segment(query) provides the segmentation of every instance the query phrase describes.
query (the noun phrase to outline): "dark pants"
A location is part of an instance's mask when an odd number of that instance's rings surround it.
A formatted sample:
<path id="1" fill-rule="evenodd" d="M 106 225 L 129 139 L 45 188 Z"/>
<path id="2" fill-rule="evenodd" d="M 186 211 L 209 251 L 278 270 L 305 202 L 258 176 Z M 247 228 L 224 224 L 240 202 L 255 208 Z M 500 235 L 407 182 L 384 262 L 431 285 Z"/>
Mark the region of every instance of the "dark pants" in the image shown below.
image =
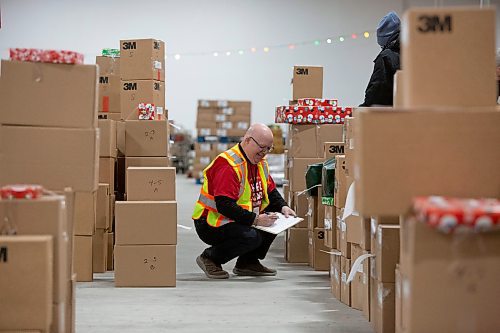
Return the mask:
<path id="1" fill-rule="evenodd" d="M 256 263 L 260 259 L 264 259 L 276 235 L 259 230 L 252 227 L 240 224 L 236 222 L 231 222 L 219 227 L 213 227 L 208 224 L 204 218 L 194 221 L 195 227 L 198 235 L 202 241 L 212 246 L 204 250 L 203 255 L 209 258 L 217 264 L 224 264 L 237 257 L 238 257 L 237 264 Z"/>

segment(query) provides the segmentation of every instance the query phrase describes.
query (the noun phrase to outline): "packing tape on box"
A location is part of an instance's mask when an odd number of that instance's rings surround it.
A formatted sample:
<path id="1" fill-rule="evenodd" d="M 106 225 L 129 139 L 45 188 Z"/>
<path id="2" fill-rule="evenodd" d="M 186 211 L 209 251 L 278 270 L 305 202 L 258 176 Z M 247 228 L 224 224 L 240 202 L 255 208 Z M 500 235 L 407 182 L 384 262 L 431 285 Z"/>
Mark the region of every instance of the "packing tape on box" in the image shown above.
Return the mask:
<path id="1" fill-rule="evenodd" d="M 345 283 L 349 284 L 354 278 L 359 269 L 362 265 L 364 261 L 365 260 L 371 257 L 373 257 L 376 255 L 372 254 L 364 254 L 360 256 L 359 256 L 352 265 L 351 268 L 351 270 L 347 279 L 347 282 Z"/>
<path id="2" fill-rule="evenodd" d="M 331 230 L 332 228 L 332 219 L 330 218 L 324 218 L 324 226 L 325 230 Z"/>
<path id="3" fill-rule="evenodd" d="M 376 219 L 372 217 L 371 217 L 370 221 L 370 225 L 371 235 L 375 235 L 376 233 L 377 226 L 378 222 L 377 224 L 377 219 Z"/>
<path id="4" fill-rule="evenodd" d="M 297 193 L 297 196 L 303 195 L 303 194 L 308 192 L 310 190 L 316 187 L 323 186 L 320 184 L 316 184 L 318 185 L 311 186 L 311 187 Z"/>
<path id="5" fill-rule="evenodd" d="M 320 249 L 320 252 L 322 252 L 333 255 L 337 256 L 341 256 L 342 255 L 340 251 L 336 250 L 328 251 Z"/>
<path id="6" fill-rule="evenodd" d="M 384 300 L 390 293 L 390 289 L 388 288 L 384 288 L 382 283 L 379 283 L 378 285 L 377 296 L 378 304 L 381 305 L 382 305 Z"/>
<path id="7" fill-rule="evenodd" d="M 339 272 L 335 266 L 334 271 L 334 277 L 338 284 L 339 282 L 340 284 L 340 276 Z"/>

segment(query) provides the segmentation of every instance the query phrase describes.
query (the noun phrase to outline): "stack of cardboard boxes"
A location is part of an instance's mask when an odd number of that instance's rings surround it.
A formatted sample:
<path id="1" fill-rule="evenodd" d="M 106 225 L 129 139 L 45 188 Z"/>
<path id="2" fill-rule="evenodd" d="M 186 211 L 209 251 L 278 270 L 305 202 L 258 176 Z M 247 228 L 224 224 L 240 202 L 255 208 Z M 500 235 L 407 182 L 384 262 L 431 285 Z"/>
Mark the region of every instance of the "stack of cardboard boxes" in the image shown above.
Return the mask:
<path id="1" fill-rule="evenodd" d="M 112 255 L 114 240 L 114 206 L 116 198 L 117 184 L 115 180 L 118 151 L 117 150 L 117 122 L 110 119 L 99 119 L 98 123 L 101 136 L 99 167 L 99 180 L 100 182 L 96 200 L 96 228 L 93 247 L 93 271 L 98 274 L 107 270 L 113 270 L 113 255 Z"/>
<path id="2" fill-rule="evenodd" d="M 324 214 L 325 210 L 322 205 L 320 196 L 316 194 L 309 196 L 306 185 L 305 176 L 308 165 L 326 161 L 325 142 L 342 142 L 342 124 L 289 124 L 285 150 L 285 177 L 289 182 L 284 188 L 285 199 L 295 211 L 299 217 L 303 217 L 304 221 L 287 230 L 285 258 L 288 262 L 301 263 L 308 263 L 317 270 L 328 270 L 329 264 L 329 257 L 324 242 L 325 235 Z M 324 96 L 322 92 L 323 84 L 323 67 L 295 66 L 293 70 L 292 91 L 293 100 L 292 105 L 299 99 L 320 99 Z M 317 193 L 322 193 L 320 189 Z"/>
<path id="3" fill-rule="evenodd" d="M 476 234 L 468 232 L 443 234 L 427 225 L 417 209 L 407 215 L 415 196 L 442 196 L 466 198 L 499 198 L 500 178 L 500 151 L 495 143 L 500 142 L 500 112 L 496 109 L 494 48 L 495 14 L 492 8 L 462 7 L 412 9 L 404 15 L 402 30 L 402 66 L 404 70 L 397 75 L 394 109 L 357 109 L 352 120 L 347 121 L 346 162 L 347 169 L 355 170 L 353 187 L 355 191 L 354 209 L 346 213 L 349 201 L 348 195 L 342 216 L 346 226 L 346 240 L 350 239 L 351 225 L 348 220 L 356 216 L 370 220 L 370 253 L 356 263 L 355 247 L 351 241 L 351 273 L 364 272 L 368 263 L 370 274 L 370 319 L 376 332 L 397 332 L 492 331 L 500 324 L 498 317 L 488 311 L 495 299 L 489 296 L 499 294 L 498 284 L 492 281 L 498 278 L 498 272 L 492 267 L 499 267 L 500 261 L 498 254 L 499 234 L 493 231 Z M 351 303 L 354 307 L 356 277 L 351 283 Z M 440 320 L 428 320 L 434 313 L 439 313 Z M 455 220 L 449 216 L 446 222 L 453 224 Z M 363 222 L 362 229 L 366 232 L 368 225 Z M 475 46 L 464 51 L 463 45 Z"/>
<path id="4" fill-rule="evenodd" d="M 79 212 L 93 200 L 97 189 L 98 157 L 99 138 L 97 126 L 97 66 L 90 65 L 37 63 L 14 61 L 2 61 L 0 84 L 0 99 L 3 103 L 0 118 L 0 185 L 13 184 L 41 184 L 46 190 L 63 191 L 67 188 L 72 188 L 64 196 L 48 195 L 38 199 L 2 202 L 2 215 L 15 222 L 18 235 L 28 235 L 19 239 L 15 237 L 5 241 L 4 251 L 13 251 L 11 256 L 4 258 L 4 272 L 0 275 L 9 279 L 0 284 L 5 290 L 0 291 L 1 295 L 8 295 L 8 289 L 26 293 L 27 297 L 16 297 L 15 301 L 0 304 L 0 313 L 8 315 L 0 320 L 0 330 L 30 329 L 54 332 L 72 332 L 74 323 L 74 284 L 76 277 L 72 274 L 73 269 L 84 278 L 87 273 L 86 268 L 80 264 L 78 257 L 91 246 L 91 242 L 81 242 L 82 237 L 90 237 L 96 220 L 92 218 L 92 205 L 88 215 L 82 216 Z M 29 260 L 30 264 L 40 263 L 39 270 L 22 273 L 24 263 L 19 262 L 30 250 L 33 255 Z M 28 313 L 28 317 L 18 318 L 17 316 L 26 316 L 33 295 L 40 295 L 36 302 L 43 302 L 46 307 Z M 73 231 L 85 227 L 87 236 L 73 236 Z M 48 239 L 27 237 L 34 234 L 52 236 Z M 41 317 L 47 318 L 35 325 L 29 320 Z M 21 307 L 11 312 L 13 304 L 17 304 Z M 41 295 L 38 287 L 45 288 Z M 54 272 L 49 276 L 43 272 Z"/>
<path id="5" fill-rule="evenodd" d="M 115 222 L 115 229 L 112 229 L 112 220 L 106 219 L 111 224 L 97 233 L 104 234 L 108 229 L 107 236 L 102 238 L 103 250 L 106 243 L 110 245 L 115 236 L 114 255 L 101 253 L 99 260 L 111 261 L 110 257 L 114 257 L 115 279 L 117 286 L 175 286 L 175 254 L 177 219 L 175 195 L 175 168 L 169 167 L 169 126 L 165 106 L 165 42 L 153 39 L 120 41 L 120 120 L 116 125 L 116 139 L 118 151 L 115 186 L 110 183 L 110 193 L 112 188 L 116 190 L 116 202 L 114 206 Z M 139 113 L 140 103 L 152 105 L 147 113 Z M 104 208 L 107 202 L 112 202 L 103 185 Z M 109 180 L 114 183 L 114 178 L 110 175 Z M 108 170 L 112 170 L 110 161 Z"/>
<path id="6" fill-rule="evenodd" d="M 120 62 L 119 51 L 118 51 L 116 55 L 96 56 L 96 63 L 99 67 L 98 96 L 98 112 L 99 118 L 104 119 L 121 120 L 120 93 L 121 89 Z"/>
<path id="7" fill-rule="evenodd" d="M 227 150 L 240 141 L 251 123 L 251 102 L 243 101 L 211 100 L 199 100 L 196 125 L 198 138 L 195 144 L 195 159 L 193 165 L 193 176 L 198 181 L 202 181 L 202 171 L 218 154 Z"/>
<path id="8" fill-rule="evenodd" d="M 125 200 L 125 194 L 126 172 L 128 167 L 169 167 L 169 132 L 168 117 L 165 107 L 165 45 L 163 41 L 152 39 L 141 39 L 137 40 L 120 40 L 120 68 L 121 86 L 120 95 L 121 121 L 117 123 L 117 138 L 118 154 L 116 196 L 117 200 Z M 141 120 L 138 108 L 141 103 L 154 105 L 150 120 Z"/>
<path id="9" fill-rule="evenodd" d="M 138 287 L 143 286 L 157 287 L 170 286 L 176 286 L 176 255 L 177 233 L 177 206 L 175 192 L 175 168 L 167 167 L 128 167 L 127 172 L 127 201 L 120 201 L 116 203 L 116 229 L 115 262 L 115 280 L 116 286 Z"/>

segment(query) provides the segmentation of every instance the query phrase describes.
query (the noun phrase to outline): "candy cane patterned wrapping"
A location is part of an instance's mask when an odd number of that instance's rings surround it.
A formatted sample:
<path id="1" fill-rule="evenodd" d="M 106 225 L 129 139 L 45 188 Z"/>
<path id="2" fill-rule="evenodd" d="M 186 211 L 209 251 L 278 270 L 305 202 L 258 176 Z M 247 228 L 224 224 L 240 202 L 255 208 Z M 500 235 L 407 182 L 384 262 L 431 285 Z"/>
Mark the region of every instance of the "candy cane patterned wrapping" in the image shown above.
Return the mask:
<path id="1" fill-rule="evenodd" d="M 352 115 L 352 108 L 350 107 L 313 106 L 293 105 L 291 106 L 280 106 L 276 107 L 275 116 L 275 122 L 278 123 L 301 124 L 343 124 L 345 117 Z"/>

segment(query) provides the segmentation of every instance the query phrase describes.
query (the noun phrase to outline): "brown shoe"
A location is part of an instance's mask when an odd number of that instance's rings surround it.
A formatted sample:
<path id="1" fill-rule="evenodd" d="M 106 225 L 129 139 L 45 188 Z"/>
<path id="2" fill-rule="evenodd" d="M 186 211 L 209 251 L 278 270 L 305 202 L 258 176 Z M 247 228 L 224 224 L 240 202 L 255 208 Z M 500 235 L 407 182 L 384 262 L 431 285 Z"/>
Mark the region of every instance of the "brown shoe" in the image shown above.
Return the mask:
<path id="1" fill-rule="evenodd" d="M 275 276 L 277 273 L 277 271 L 273 269 L 268 268 L 262 265 L 262 264 L 258 262 L 256 263 L 247 264 L 241 265 L 243 264 L 238 264 L 234 267 L 233 272 L 234 274 L 242 276 Z"/>
<path id="2" fill-rule="evenodd" d="M 223 270 L 221 265 L 214 263 L 211 259 L 204 257 L 201 255 L 196 258 L 196 261 L 199 267 L 204 271 L 207 276 L 208 277 L 214 279 L 227 279 L 229 278 L 229 274 L 227 271 Z"/>

